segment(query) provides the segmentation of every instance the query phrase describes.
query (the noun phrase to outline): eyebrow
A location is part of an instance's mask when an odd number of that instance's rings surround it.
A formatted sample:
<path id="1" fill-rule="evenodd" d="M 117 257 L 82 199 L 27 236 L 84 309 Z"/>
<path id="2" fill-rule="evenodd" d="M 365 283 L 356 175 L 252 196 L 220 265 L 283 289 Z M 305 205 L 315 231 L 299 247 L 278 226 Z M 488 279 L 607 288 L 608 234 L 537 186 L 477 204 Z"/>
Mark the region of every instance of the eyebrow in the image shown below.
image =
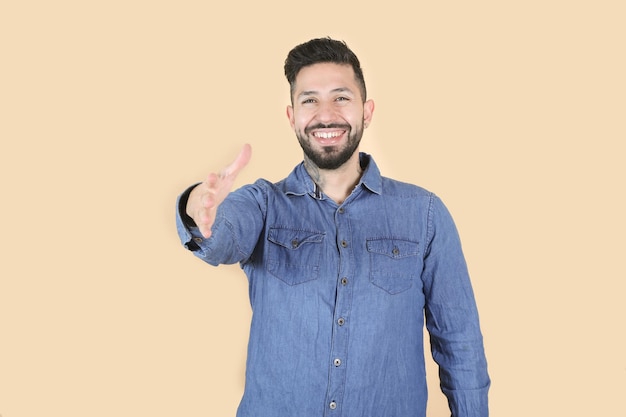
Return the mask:
<path id="1" fill-rule="evenodd" d="M 354 94 L 352 90 L 346 87 L 339 87 L 330 91 L 330 93 L 343 93 L 348 92 L 346 93 Z M 298 97 L 309 96 L 319 94 L 319 92 L 314 90 L 306 90 L 308 91 L 304 91 L 299 94 L 298 93 Z"/>

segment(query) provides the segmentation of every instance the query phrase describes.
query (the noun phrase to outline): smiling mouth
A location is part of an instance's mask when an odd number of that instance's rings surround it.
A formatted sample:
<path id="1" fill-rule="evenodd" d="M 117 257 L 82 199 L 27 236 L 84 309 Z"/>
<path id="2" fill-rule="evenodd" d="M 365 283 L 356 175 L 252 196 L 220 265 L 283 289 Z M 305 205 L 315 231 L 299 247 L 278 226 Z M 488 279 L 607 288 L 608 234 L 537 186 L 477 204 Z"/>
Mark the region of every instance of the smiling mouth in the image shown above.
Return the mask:
<path id="1" fill-rule="evenodd" d="M 313 133 L 313 137 L 314 136 L 319 139 L 331 139 L 336 138 L 344 134 L 346 132 L 342 130 L 343 131 L 334 131 L 330 132 L 326 131 L 318 131 Z"/>
<path id="2" fill-rule="evenodd" d="M 318 131 L 312 132 L 312 136 L 322 145 L 333 145 L 339 142 L 343 137 L 346 132 L 345 130 L 334 130 L 330 131 Z"/>

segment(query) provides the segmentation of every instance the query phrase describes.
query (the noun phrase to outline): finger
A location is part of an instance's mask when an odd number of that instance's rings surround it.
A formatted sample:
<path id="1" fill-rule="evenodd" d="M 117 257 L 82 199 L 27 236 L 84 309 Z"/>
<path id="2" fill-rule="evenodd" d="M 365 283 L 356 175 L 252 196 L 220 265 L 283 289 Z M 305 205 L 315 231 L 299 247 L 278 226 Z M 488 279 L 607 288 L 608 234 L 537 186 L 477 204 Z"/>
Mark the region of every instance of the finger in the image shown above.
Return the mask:
<path id="1" fill-rule="evenodd" d="M 193 218 L 196 223 L 198 227 L 203 227 L 208 224 L 209 224 L 210 218 L 210 209 L 200 207 L 194 214 Z"/>
<path id="2" fill-rule="evenodd" d="M 212 227 L 215 222 L 216 213 L 216 209 L 209 209 L 203 211 L 202 216 L 202 224 L 198 225 L 200 231 L 205 238 L 209 238 L 212 233 Z"/>
<path id="3" fill-rule="evenodd" d="M 212 234 L 212 232 L 211 227 L 200 227 L 199 230 L 203 236 L 203 237 L 208 239 Z"/>
<path id="4" fill-rule="evenodd" d="M 201 196 L 200 205 L 201 210 L 205 210 L 210 209 L 216 205 L 216 200 L 215 195 L 214 193 L 209 191 Z"/>
<path id="5" fill-rule="evenodd" d="M 249 144 L 245 144 L 242 148 L 240 152 L 233 162 L 225 168 L 222 172 L 222 176 L 235 176 L 249 163 L 251 156 L 251 147 Z"/>
<path id="6" fill-rule="evenodd" d="M 207 177 L 206 184 L 207 188 L 210 190 L 215 188 L 219 182 L 220 180 L 220 175 L 213 173 L 212 173 Z"/>

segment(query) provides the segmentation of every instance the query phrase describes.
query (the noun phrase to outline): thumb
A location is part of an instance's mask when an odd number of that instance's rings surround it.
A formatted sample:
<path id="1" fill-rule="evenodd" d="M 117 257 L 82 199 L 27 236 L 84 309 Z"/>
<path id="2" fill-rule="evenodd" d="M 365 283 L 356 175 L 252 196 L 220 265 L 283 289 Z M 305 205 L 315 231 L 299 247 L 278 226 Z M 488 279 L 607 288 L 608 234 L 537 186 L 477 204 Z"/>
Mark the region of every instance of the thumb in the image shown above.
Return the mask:
<path id="1" fill-rule="evenodd" d="M 235 176 L 249 163 L 251 156 L 252 150 L 250 144 L 245 144 L 233 162 L 223 169 L 222 173 L 222 177 Z"/>

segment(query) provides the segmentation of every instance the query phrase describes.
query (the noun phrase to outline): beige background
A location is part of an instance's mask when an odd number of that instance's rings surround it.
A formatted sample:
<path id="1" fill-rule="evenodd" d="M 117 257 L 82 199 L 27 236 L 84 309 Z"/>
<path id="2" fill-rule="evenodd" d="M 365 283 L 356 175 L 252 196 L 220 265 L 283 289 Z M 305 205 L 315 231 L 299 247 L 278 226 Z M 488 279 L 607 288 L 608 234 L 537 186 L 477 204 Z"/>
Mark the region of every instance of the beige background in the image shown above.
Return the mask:
<path id="1" fill-rule="evenodd" d="M 363 141 L 363 150 L 373 153 L 385 175 L 425 186 L 443 197 L 458 223 L 475 285 L 492 379 L 491 408 L 493 417 L 626 415 L 626 353 L 624 152 L 626 103 L 626 10 L 621 1 L 540 1 L 408 2 L 319 1 L 315 2 L 63 1 L 5 1 L 0 6 L 0 183 L 3 196 L 0 214 L 0 413 L 1 417 L 233 416 L 242 391 L 245 351 L 250 314 L 245 278 L 237 266 L 212 269 L 179 247 L 174 225 L 174 199 L 183 188 L 230 160 L 245 141 L 253 144 L 253 159 L 239 179 L 240 185 L 262 176 L 275 181 L 285 176 L 302 156 L 285 117 L 289 89 L 282 75 L 282 62 L 292 45 L 326 34 L 347 41 L 361 59 L 371 96 L 377 104 L 374 120 Z M 448 416 L 431 363 L 429 416 Z"/>

